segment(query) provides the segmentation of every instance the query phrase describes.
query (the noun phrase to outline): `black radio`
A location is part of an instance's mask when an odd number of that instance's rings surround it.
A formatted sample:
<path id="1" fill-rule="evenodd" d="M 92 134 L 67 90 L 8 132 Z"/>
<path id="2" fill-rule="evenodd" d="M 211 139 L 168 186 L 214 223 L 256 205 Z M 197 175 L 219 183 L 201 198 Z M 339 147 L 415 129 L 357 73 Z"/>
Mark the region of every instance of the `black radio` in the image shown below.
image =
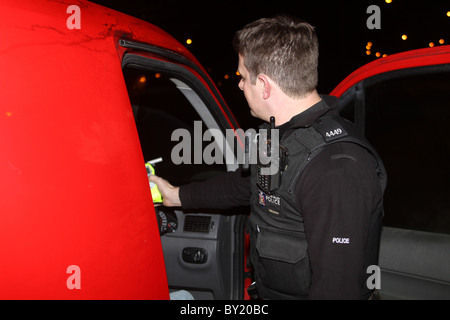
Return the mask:
<path id="1" fill-rule="evenodd" d="M 275 117 L 270 117 L 270 128 L 267 133 L 266 137 L 259 135 L 257 144 L 258 148 L 257 157 L 257 184 L 260 189 L 269 195 L 275 192 L 279 187 L 281 183 L 282 172 L 284 171 L 287 165 L 288 155 L 288 150 L 284 147 L 280 145 L 278 134 L 274 137 L 272 137 L 272 133 L 279 133 L 275 127 Z"/>

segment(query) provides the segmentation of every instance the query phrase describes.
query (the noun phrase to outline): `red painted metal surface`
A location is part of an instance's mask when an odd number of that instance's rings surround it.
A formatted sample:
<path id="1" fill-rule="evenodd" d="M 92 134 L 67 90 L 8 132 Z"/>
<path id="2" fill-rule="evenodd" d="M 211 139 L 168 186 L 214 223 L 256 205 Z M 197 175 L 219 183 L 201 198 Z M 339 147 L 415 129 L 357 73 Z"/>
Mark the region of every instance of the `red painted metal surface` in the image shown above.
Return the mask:
<path id="1" fill-rule="evenodd" d="M 361 67 L 352 73 L 341 82 L 330 94 L 338 97 L 355 84 L 365 79 L 379 74 L 402 69 L 426 66 L 450 63 L 450 45 L 414 50 L 400 53 L 378 59 Z"/>
<path id="2" fill-rule="evenodd" d="M 140 41 L 166 47 L 183 54 L 191 60 L 196 61 L 181 45 L 161 30 L 149 24 L 90 3 L 73 1 L 15 1 L 5 0 L 0 3 L 0 95 L 0 299 L 168 299 L 168 290 L 160 239 L 137 133 L 121 69 L 121 50 L 117 50 L 117 40 L 125 34 Z M 71 14 L 66 12 L 68 5 L 78 5 L 81 10 L 81 29 L 68 29 L 66 23 Z M 81 288 L 72 288 L 68 284 L 74 278 Z M 70 272 L 72 264 L 79 267 L 79 274 Z"/>

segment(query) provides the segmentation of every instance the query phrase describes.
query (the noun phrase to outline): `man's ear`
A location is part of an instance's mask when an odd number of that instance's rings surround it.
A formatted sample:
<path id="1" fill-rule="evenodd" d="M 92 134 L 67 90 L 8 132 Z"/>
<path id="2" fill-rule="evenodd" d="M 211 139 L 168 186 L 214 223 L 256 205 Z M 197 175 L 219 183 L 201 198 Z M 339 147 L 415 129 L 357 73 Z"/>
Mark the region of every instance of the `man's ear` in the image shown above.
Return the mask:
<path id="1" fill-rule="evenodd" d="M 265 100 L 269 98 L 270 97 L 272 88 L 268 77 L 266 75 L 262 74 L 260 74 L 257 78 L 261 86 L 261 88 L 262 98 Z"/>

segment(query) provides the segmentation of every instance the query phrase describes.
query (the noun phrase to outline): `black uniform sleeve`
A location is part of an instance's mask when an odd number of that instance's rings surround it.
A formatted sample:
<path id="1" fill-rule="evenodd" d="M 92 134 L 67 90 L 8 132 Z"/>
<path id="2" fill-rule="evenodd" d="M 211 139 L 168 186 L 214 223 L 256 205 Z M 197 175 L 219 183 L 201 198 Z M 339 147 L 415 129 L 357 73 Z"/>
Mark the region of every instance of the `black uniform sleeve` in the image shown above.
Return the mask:
<path id="1" fill-rule="evenodd" d="M 223 174 L 201 182 L 194 182 L 180 187 L 179 194 L 182 206 L 185 209 L 194 209 L 198 208 L 207 209 L 228 209 L 234 207 L 250 205 L 250 177 L 242 173 L 240 169 L 236 170 L 236 171 Z"/>
<path id="2" fill-rule="evenodd" d="M 312 278 L 309 299 L 361 299 L 365 270 L 363 270 L 365 252 L 371 215 L 381 198 L 381 190 L 372 157 L 365 149 L 350 143 L 337 143 L 327 147 L 313 159 L 298 181 L 296 197 L 303 216 L 310 260 L 312 271 Z"/>

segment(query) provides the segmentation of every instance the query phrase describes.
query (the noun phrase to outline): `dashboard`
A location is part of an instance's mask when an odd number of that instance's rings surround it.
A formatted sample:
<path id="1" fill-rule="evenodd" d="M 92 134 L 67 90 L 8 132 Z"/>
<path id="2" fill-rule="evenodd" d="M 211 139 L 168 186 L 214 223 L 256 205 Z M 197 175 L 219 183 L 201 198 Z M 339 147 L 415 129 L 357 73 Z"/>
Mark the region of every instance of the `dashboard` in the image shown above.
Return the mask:
<path id="1" fill-rule="evenodd" d="M 178 220 L 176 215 L 173 209 L 165 207 L 155 207 L 160 234 L 161 236 L 167 233 L 172 233 L 176 231 L 178 227 Z"/>
<path id="2" fill-rule="evenodd" d="M 178 208 L 158 206 L 155 210 L 161 237 L 161 241 L 166 269 L 167 278 L 170 290 L 177 290 L 181 288 L 190 292 L 197 300 L 224 299 L 230 299 L 233 293 L 232 286 L 235 271 L 232 258 L 236 255 L 234 243 L 236 216 L 204 212 L 186 212 Z"/>

